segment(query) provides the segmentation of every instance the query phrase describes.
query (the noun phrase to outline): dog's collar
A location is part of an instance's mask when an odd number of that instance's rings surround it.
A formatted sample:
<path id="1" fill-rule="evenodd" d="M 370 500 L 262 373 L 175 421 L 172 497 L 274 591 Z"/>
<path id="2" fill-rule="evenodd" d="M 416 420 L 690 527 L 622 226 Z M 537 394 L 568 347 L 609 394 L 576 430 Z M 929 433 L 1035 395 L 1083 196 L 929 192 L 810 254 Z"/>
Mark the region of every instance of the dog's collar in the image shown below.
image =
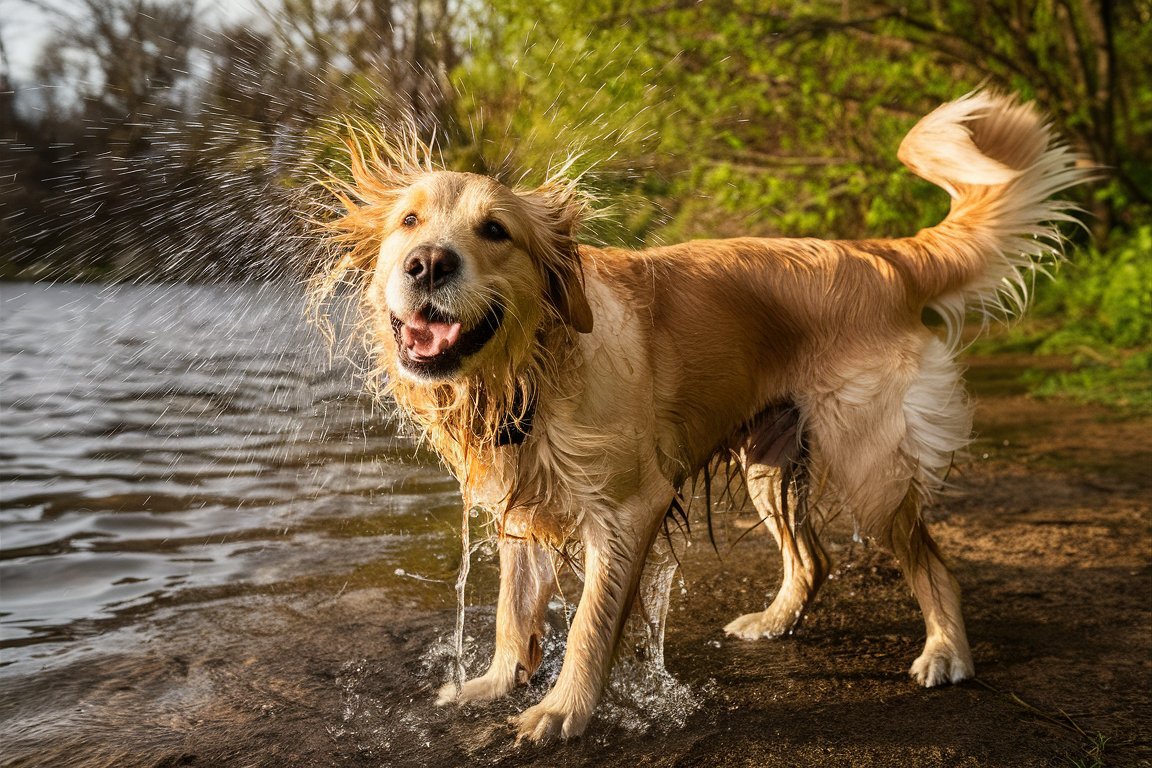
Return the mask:
<path id="1" fill-rule="evenodd" d="M 503 414 L 496 432 L 496 443 L 497 447 L 510 446 L 517 446 L 523 443 L 532 431 L 538 400 L 535 391 L 532 392 L 526 407 L 522 407 L 522 397 L 521 390 L 517 389 L 513 401 L 511 411 Z M 519 419 L 513 414 L 521 413 Z"/>

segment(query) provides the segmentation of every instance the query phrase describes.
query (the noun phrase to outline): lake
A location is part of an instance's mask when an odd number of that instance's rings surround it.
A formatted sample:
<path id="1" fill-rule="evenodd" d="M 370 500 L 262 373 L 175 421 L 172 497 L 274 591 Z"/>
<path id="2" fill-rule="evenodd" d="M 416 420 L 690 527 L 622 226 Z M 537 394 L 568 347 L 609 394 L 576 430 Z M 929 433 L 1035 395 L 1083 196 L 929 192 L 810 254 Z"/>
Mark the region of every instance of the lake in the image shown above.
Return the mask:
<path id="1" fill-rule="evenodd" d="M 2 284 L 0 288 L 0 615 L 0 663 L 10 675 L 99 651 L 123 629 L 146 624 L 156 612 L 218 598 L 315 589 L 318 578 L 339 585 L 359 569 L 376 567 L 384 579 L 454 578 L 456 541 L 449 534 L 459 516 L 456 483 L 408 439 L 398 435 L 385 410 L 360 393 L 356 362 L 333 357 L 327 343 L 304 320 L 302 291 L 282 286 L 92 285 Z"/>
<path id="2" fill-rule="evenodd" d="M 453 765 L 478 747 L 521 763 L 502 730 L 476 730 L 475 716 L 432 706 L 435 690 L 454 673 L 461 509 L 457 483 L 432 456 L 398 431 L 387 406 L 362 393 L 363 360 L 334 350 L 305 319 L 302 289 L 269 285 L 82 285 L 0 284 L 0 505 L 0 724 L 13 765 L 163 765 L 182 754 L 181 734 L 195 733 L 220 751 L 204 764 L 229 764 L 232 746 L 244 733 L 264 766 L 387 757 L 390 765 Z M 597 722 L 632 733 L 679 727 L 700 704 L 695 693 L 652 666 L 618 666 Z M 484 671 L 492 651 L 497 560 L 482 520 L 475 520 L 462 661 L 471 677 Z M 496 704 L 494 724 L 540 699 L 558 673 L 571 606 L 558 599 L 552 605 L 544 665 L 532 684 Z M 311 718 L 304 731 L 278 722 L 274 747 L 261 746 L 252 729 L 286 706 Z M 227 726 L 218 736 L 203 727 L 204 719 Z M 300 763 L 284 755 L 313 755 Z"/>

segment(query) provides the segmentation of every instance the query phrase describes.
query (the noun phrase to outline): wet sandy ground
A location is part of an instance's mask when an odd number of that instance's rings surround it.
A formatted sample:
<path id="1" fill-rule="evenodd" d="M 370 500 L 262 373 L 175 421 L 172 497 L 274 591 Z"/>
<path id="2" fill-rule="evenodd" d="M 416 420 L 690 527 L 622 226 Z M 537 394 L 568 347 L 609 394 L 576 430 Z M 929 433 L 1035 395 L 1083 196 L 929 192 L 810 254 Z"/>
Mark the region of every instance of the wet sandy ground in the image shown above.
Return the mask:
<path id="1" fill-rule="evenodd" d="M 103 643 L 109 650 L 101 659 L 6 679 L 0 705 L 0 764 L 8 766 L 931 766 L 1152 766 L 1152 419 L 1026 397 L 1003 361 L 975 361 L 972 376 L 980 401 L 973 458 L 957 468 L 956 483 L 966 494 L 941 501 L 933 511 L 934 531 L 961 584 L 979 678 L 959 686 L 921 690 L 905 675 L 922 642 L 923 624 L 892 559 L 844 534 L 833 537 L 838 569 L 795 637 L 753 644 L 726 639 L 720 628 L 734 616 L 762 605 L 779 566 L 764 532 L 744 535 L 748 518 L 729 514 L 718 521 L 718 554 L 697 525 L 696 543 L 681 553 L 685 590 L 674 590 L 666 647 L 667 668 L 693 692 L 675 701 L 614 693 L 583 739 L 548 747 L 514 747 L 505 719 L 545 691 L 539 682 L 496 704 L 462 710 L 430 706 L 448 657 L 444 645 L 455 615 L 451 586 L 410 580 L 402 590 L 367 568 L 341 583 L 318 579 L 312 587 L 178 607 Z M 480 565 L 467 627 L 474 660 L 490 648 L 492 566 Z"/>

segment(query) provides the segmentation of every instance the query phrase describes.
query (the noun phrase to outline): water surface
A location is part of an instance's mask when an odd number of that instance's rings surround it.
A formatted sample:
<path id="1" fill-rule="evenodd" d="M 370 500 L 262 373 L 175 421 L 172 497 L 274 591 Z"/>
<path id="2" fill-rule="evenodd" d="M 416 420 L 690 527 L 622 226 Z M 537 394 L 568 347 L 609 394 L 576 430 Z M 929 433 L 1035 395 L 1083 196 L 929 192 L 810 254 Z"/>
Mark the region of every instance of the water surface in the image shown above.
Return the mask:
<path id="1" fill-rule="evenodd" d="M 333 357 L 318 333 L 304 322 L 301 292 L 290 287 L 247 286 L 3 284 L 0 291 L 0 662 L 11 674 L 96 651 L 164 609 L 250 593 L 314 589 L 318 579 L 331 581 L 335 589 L 364 569 L 390 579 L 451 578 L 455 542 L 443 533 L 455 526 L 458 504 L 454 481 L 396 431 L 383 410 L 361 394 L 355 363 Z"/>

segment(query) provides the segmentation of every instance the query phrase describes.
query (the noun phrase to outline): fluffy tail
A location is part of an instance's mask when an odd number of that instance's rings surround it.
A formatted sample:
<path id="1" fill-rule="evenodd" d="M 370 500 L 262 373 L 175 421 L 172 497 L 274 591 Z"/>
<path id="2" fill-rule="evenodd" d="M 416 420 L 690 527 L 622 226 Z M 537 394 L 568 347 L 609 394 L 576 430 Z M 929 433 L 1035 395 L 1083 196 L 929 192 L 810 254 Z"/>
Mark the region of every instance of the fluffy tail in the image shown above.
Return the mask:
<path id="1" fill-rule="evenodd" d="M 1013 318 L 1027 306 L 1033 275 L 1061 259 L 1064 239 L 1057 224 L 1074 220 L 1075 204 L 1050 197 L 1089 178 L 1091 169 L 1079 166 L 1075 153 L 1054 138 L 1052 128 L 1031 104 L 1022 104 L 1014 97 L 979 90 L 940 107 L 921 120 L 903 140 L 897 156 L 919 176 L 945 189 L 952 197 L 951 210 L 943 222 L 905 241 L 914 260 L 909 270 L 928 305 L 940 313 L 947 323 L 950 343 L 957 343 L 966 312 L 972 308 L 987 317 Z"/>

